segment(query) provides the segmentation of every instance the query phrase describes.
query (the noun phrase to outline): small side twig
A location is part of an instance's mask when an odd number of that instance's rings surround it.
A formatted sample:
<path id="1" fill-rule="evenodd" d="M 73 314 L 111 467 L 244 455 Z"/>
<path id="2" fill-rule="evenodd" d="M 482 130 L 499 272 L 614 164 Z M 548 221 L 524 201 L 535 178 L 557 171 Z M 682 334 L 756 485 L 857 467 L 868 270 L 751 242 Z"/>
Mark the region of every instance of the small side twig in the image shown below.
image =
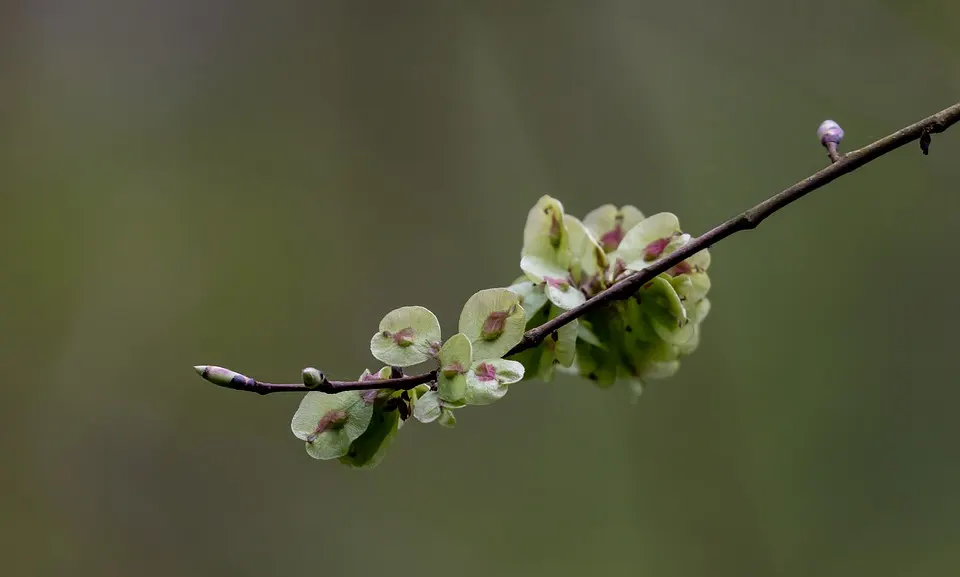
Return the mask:
<path id="1" fill-rule="evenodd" d="M 576 307 L 564 312 L 540 326 L 527 331 L 519 343 L 504 356 L 511 356 L 537 346 L 549 335 L 565 325 L 610 302 L 629 298 L 648 282 L 697 253 L 740 231 L 755 229 L 761 222 L 774 213 L 814 191 L 882 156 L 918 139 L 924 155 L 928 154 L 932 134 L 941 133 L 960 120 L 960 102 L 935 114 L 899 130 L 864 147 L 842 156 L 836 148 L 843 136 L 843 131 L 834 121 L 825 121 L 817 132 L 821 142 L 827 149 L 832 164 L 692 240 L 674 252 L 656 261 L 642 271 L 631 274 Z M 314 387 L 303 384 L 276 384 L 259 381 L 219 367 L 197 366 L 196 370 L 207 380 L 230 389 L 266 394 L 277 392 L 305 392 L 313 390 L 331 393 L 353 390 L 368 390 L 386 388 L 397 390 L 408 390 L 436 380 L 438 371 L 396 378 L 356 381 L 331 381 L 322 376 Z"/>
<path id="2" fill-rule="evenodd" d="M 437 377 L 437 371 L 432 371 L 416 375 L 385 379 L 367 379 L 360 381 L 339 381 L 329 380 L 323 377 L 314 384 L 294 383 L 277 384 L 257 380 L 222 367 L 199 365 L 194 367 L 195 371 L 207 381 L 229 389 L 252 392 L 263 395 L 278 392 L 301 392 L 318 391 L 330 394 L 354 390 L 369 390 L 387 388 L 398 390 L 406 390 L 435 381 Z"/>

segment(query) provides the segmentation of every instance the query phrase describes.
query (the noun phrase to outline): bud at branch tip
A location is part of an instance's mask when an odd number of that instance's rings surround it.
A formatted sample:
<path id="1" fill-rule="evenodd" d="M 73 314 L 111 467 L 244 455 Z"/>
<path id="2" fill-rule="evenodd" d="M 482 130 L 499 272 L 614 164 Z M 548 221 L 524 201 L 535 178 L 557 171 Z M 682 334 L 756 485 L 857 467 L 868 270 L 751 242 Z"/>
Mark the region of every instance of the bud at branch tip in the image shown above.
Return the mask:
<path id="1" fill-rule="evenodd" d="M 202 378 L 214 384 L 231 388 L 235 388 L 249 386 L 256 382 L 252 379 L 229 369 L 217 366 L 198 365 L 193 368 Z"/>
<path id="2" fill-rule="evenodd" d="M 817 134 L 821 144 L 825 147 L 832 162 L 839 161 L 841 157 L 838 151 L 838 145 L 842 140 L 844 136 L 844 131 L 834 120 L 824 120 L 818 128 Z"/>

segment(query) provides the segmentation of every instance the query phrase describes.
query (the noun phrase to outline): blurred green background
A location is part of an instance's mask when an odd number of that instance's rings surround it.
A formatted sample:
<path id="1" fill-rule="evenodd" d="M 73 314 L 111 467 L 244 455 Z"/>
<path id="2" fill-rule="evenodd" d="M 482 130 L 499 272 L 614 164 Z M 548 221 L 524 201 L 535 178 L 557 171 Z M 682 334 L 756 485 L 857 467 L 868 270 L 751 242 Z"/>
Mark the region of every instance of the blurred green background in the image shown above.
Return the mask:
<path id="1" fill-rule="evenodd" d="M 219 389 L 200 380 L 190 366 L 217 363 L 269 381 L 294 381 L 308 364 L 344 379 L 376 366 L 367 343 L 384 312 L 417 303 L 436 311 L 448 336 L 468 295 L 516 278 L 525 213 L 542 194 L 552 194 L 577 216 L 606 201 L 678 213 L 686 230 L 696 235 L 825 165 L 814 131 L 826 117 L 842 123 L 849 151 L 960 100 L 960 3 L 943 0 L 590 2 L 504 1 L 289 2 L 38 0 L 0 5 L 0 369 L 0 571 L 10 576 L 515 575 L 798 576 L 941 576 L 960 569 L 960 479 L 955 297 L 960 128 L 935 138 L 929 158 L 911 145 L 830 186 L 712 250 L 713 307 L 700 349 L 673 379 L 652 386 L 635 406 L 625 390 L 601 391 L 575 379 L 515 385 L 502 403 L 461 413 L 454 431 L 414 424 L 404 429 L 383 464 L 368 473 L 310 459 L 288 428 L 298 395 L 261 397 Z"/>

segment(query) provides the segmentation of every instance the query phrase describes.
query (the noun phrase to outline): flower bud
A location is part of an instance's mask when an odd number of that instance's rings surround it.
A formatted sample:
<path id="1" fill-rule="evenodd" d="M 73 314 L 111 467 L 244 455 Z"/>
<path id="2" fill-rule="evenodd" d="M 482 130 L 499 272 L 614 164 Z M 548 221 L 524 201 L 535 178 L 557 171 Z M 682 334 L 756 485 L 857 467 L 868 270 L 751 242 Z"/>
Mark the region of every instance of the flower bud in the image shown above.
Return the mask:
<path id="1" fill-rule="evenodd" d="M 826 146 L 829 143 L 839 144 L 845 134 L 843 130 L 834 120 L 826 120 L 818 127 L 817 134 L 822 145 Z"/>
<path id="2" fill-rule="evenodd" d="M 195 371 L 203 378 L 212 383 L 220 386 L 231 387 L 231 385 L 253 385 L 255 381 L 243 375 L 222 367 L 216 366 L 199 365 L 194 367 Z"/>
<path id="3" fill-rule="evenodd" d="M 316 388 L 326 382 L 326 378 L 324 374 L 316 368 L 309 367 L 302 370 L 302 378 L 304 385 L 310 388 Z"/>

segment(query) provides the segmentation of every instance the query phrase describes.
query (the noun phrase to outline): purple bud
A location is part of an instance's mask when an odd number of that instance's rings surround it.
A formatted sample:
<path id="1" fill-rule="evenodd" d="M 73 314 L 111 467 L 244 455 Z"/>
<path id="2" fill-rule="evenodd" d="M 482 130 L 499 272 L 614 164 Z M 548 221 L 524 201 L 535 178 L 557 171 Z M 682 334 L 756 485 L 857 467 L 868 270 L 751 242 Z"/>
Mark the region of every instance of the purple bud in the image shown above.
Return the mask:
<path id="1" fill-rule="evenodd" d="M 845 134 L 843 130 L 834 120 L 825 120 L 818 128 L 817 133 L 818 137 L 823 145 L 830 143 L 839 144 Z"/>

